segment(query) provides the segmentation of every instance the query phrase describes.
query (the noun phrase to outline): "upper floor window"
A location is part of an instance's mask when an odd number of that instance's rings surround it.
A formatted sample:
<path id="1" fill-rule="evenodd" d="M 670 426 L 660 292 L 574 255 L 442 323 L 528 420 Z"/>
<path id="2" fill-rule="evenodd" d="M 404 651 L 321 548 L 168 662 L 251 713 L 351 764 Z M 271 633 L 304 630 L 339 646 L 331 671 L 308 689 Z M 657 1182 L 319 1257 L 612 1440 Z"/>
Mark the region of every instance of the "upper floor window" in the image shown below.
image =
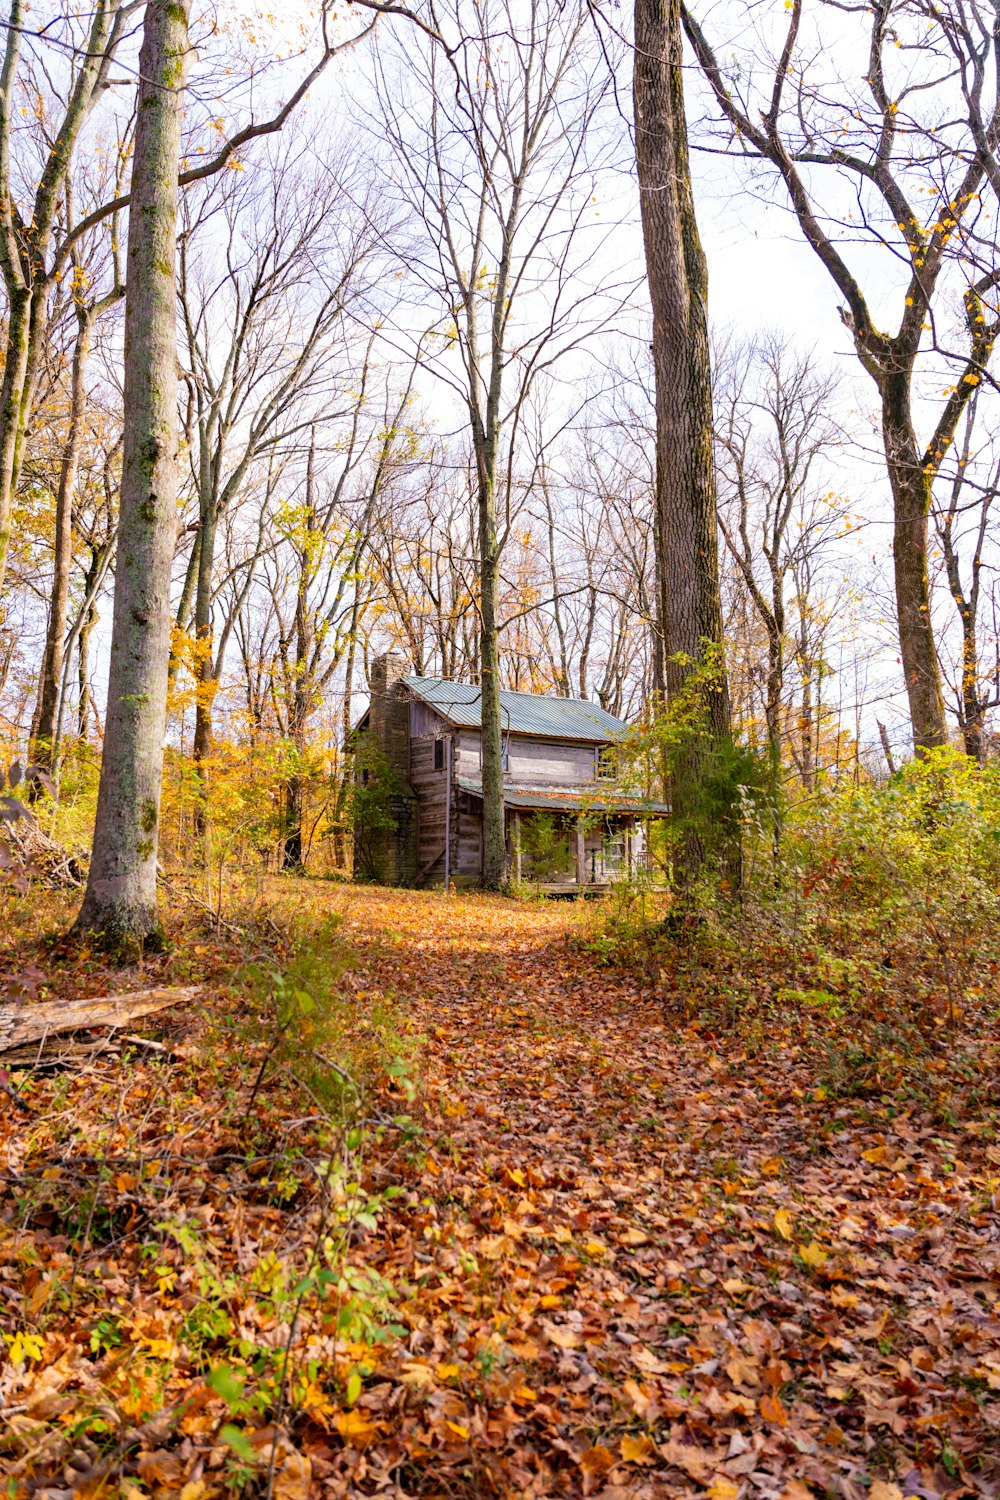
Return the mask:
<path id="1" fill-rule="evenodd" d="M 434 770 L 443 770 L 445 767 L 445 743 L 443 738 L 435 738 L 433 748 L 433 766 Z"/>
<path id="2" fill-rule="evenodd" d="M 501 765 L 502 771 L 507 772 L 509 769 L 509 739 L 502 736 L 501 743 Z"/>
<path id="3" fill-rule="evenodd" d="M 597 780 L 616 780 L 618 776 L 618 754 L 617 747 L 613 745 L 601 745 L 596 748 L 595 757 L 595 776 Z"/>

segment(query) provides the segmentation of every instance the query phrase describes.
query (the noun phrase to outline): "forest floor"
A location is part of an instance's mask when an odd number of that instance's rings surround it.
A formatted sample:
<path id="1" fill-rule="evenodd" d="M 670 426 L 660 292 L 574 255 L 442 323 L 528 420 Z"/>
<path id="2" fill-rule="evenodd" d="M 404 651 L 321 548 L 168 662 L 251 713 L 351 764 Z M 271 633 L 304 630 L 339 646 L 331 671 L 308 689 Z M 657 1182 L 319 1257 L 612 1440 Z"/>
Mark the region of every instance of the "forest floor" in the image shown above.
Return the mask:
<path id="1" fill-rule="evenodd" d="M 354 888 L 288 881 L 222 935 L 175 907 L 170 953 L 125 972 L 49 936 L 69 909 L 8 915 L 6 968 L 22 987 L 68 997 L 168 983 L 200 985 L 197 1002 L 140 1024 L 168 1050 L 133 1045 L 61 1072 L 12 1072 L 0 1101 L 0 1324 L 7 1348 L 0 1378 L 0 1465 L 11 1495 L 63 1497 L 259 1494 L 301 1500 L 313 1495 L 706 1497 L 710 1500 L 894 1499 L 1000 1495 L 1000 1182 L 994 1040 L 989 1032 L 944 1035 L 915 1078 L 903 1056 L 891 1081 L 853 1091 L 833 1056 L 844 1035 L 750 1023 L 713 1029 L 666 973 L 646 983 L 595 958 L 593 907 Z"/>

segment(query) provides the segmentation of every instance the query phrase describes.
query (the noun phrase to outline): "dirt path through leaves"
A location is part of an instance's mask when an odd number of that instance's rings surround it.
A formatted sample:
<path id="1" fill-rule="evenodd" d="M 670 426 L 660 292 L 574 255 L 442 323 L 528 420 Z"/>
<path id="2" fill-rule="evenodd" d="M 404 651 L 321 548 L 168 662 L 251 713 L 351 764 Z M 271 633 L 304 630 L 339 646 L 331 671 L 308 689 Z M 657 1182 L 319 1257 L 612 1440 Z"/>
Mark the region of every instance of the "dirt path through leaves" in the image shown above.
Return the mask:
<path id="1" fill-rule="evenodd" d="M 226 1497 L 621 1497 L 630 1500 L 933 1500 L 1000 1496 L 1000 1157 L 988 1074 L 963 1096 L 945 1032 L 931 1036 L 918 1091 L 901 1060 L 884 1092 L 859 1094 L 841 1062 L 831 1073 L 787 1006 L 768 1012 L 768 968 L 753 1025 L 712 1034 L 675 973 L 659 976 L 667 1001 L 605 966 L 582 943 L 594 908 L 281 881 L 259 921 L 273 943 L 254 982 L 248 945 L 176 920 L 172 952 L 125 976 L 83 949 L 23 941 L 13 962 L 38 961 L 55 999 L 178 982 L 198 985 L 197 1002 L 170 1012 L 159 1052 L 139 1044 L 59 1074 L 14 1073 L 0 1125 L 0 1470 L 17 1500 L 222 1500 Z M 330 1057 L 317 1074 L 315 1001 L 281 1021 L 274 1000 L 293 993 L 311 957 L 329 1006 Z M 362 1113 L 336 1082 L 342 1064 L 368 1070 Z"/>
<path id="2" fill-rule="evenodd" d="M 412 1335 L 358 1406 L 372 1416 L 371 1446 L 356 1455 L 353 1483 L 399 1473 L 400 1449 L 409 1449 L 412 1483 L 430 1493 L 747 1497 L 995 1495 L 1000 1492 L 997 1423 L 1000 1412 L 997 1222 L 992 1198 L 998 1155 L 974 1121 L 953 1126 L 856 1101 L 832 1106 L 781 1043 L 751 1059 L 638 995 L 634 982 L 599 969 L 567 940 L 589 917 L 566 906 L 367 892 L 349 901 L 348 930 L 361 958 L 360 979 L 391 989 L 423 1036 L 427 1136 L 411 1211 L 400 1219 L 385 1262 L 403 1266 L 420 1288 L 406 1309 Z"/>

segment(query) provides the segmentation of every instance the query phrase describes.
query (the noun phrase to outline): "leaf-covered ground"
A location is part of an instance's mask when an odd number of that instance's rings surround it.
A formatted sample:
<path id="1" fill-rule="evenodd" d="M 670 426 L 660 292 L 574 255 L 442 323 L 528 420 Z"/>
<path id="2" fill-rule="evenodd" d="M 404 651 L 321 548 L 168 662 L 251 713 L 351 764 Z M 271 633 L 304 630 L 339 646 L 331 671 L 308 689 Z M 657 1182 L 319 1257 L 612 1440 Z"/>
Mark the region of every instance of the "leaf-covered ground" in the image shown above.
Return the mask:
<path id="1" fill-rule="evenodd" d="M 31 1116 L 3 1095 L 0 1307 L 8 1360 L 0 1371 L 1 1461 L 12 1494 L 52 1495 L 341 1495 L 710 1497 L 714 1500 L 1000 1495 L 1000 1148 L 983 1076 L 968 1108 L 953 1086 L 937 1105 L 900 1070 L 895 1090 L 856 1098 L 820 1083 L 816 1053 L 779 1028 L 749 1053 L 739 1028 L 716 1034 L 663 983 L 642 992 L 629 973 L 598 967 L 581 939 L 593 912 L 566 905 L 301 885 L 283 900 L 294 924 L 339 911 L 332 984 L 343 997 L 344 1051 L 314 1029 L 309 973 L 272 1029 L 243 980 L 251 950 L 183 931 L 171 955 L 116 984 L 203 981 L 204 1003 L 171 1020 L 167 1055 L 137 1047 L 62 1075 L 11 1078 Z M 33 957 L 57 993 L 98 993 L 112 979 L 94 959 L 20 939 L 11 972 Z M 367 1068 L 365 1084 L 324 1093 L 320 1057 L 334 1079 Z M 352 1030 L 371 1042 L 349 1055 Z"/>

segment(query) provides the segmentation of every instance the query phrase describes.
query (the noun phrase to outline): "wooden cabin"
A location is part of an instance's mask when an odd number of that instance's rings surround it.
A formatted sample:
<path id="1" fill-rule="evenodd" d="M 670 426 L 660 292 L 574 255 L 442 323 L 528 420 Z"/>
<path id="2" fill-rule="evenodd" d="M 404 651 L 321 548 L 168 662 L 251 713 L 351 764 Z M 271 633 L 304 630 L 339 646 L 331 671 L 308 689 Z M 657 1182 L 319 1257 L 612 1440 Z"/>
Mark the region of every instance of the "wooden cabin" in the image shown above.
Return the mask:
<path id="1" fill-rule="evenodd" d="M 481 880 L 483 859 L 480 688 L 467 684 L 406 674 L 403 658 L 386 654 L 371 664 L 371 704 L 357 726 L 358 776 L 366 784 L 377 772 L 385 794 L 367 801 L 361 796 L 355 831 L 355 877 L 395 885 L 471 885 Z M 511 879 L 532 881 L 551 891 L 594 891 L 645 865 L 647 820 L 667 814 L 666 806 L 629 793 L 619 785 L 617 743 L 627 726 L 594 702 L 501 691 L 502 748 L 508 868 Z"/>

